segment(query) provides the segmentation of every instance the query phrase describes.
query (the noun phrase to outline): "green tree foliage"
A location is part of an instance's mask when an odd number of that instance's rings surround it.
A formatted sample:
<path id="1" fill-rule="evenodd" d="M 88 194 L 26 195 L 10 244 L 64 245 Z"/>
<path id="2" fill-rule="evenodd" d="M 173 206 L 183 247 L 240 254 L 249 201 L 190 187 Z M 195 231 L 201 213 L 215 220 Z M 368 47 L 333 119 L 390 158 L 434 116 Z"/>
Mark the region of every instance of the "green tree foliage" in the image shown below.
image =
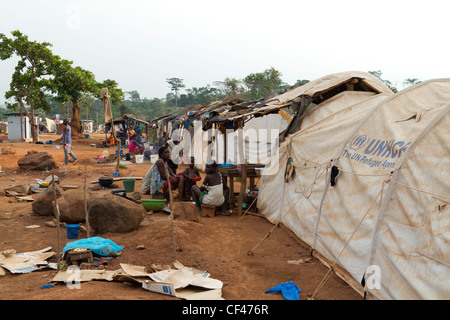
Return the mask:
<path id="1" fill-rule="evenodd" d="M 387 87 L 389 87 L 394 93 L 398 92 L 398 89 L 390 82 L 392 81 L 382 79 L 381 77 L 382 73 L 381 70 L 376 70 L 378 71 L 369 71 L 367 72 L 377 77 L 385 83 Z"/>
<path id="2" fill-rule="evenodd" d="M 72 104 L 72 115 L 70 124 L 74 135 L 78 135 L 82 132 L 81 121 L 81 109 L 79 103 L 83 96 L 89 93 L 94 94 L 98 93 L 98 87 L 93 73 L 78 66 L 74 67 L 72 66 L 73 62 L 59 57 L 60 56 L 55 56 L 52 63 L 53 73 L 54 77 L 50 80 L 51 90 L 55 95 L 53 98 L 56 102 L 63 103 L 70 100 Z"/>
<path id="3" fill-rule="evenodd" d="M 104 81 L 96 84 L 97 90 L 94 92 L 98 97 L 100 93 L 102 88 L 108 88 L 108 91 L 110 98 L 111 103 L 117 105 L 124 101 L 125 94 L 118 84 L 115 80 L 108 79 Z"/>
<path id="4" fill-rule="evenodd" d="M 272 67 L 262 72 L 258 73 L 253 73 L 246 76 L 243 80 L 243 82 L 247 89 L 245 96 L 250 100 L 257 100 L 265 97 L 275 93 L 279 93 L 285 90 L 288 86 L 281 79 L 282 73 Z"/>
<path id="5" fill-rule="evenodd" d="M 170 86 L 171 91 L 174 91 L 175 95 L 175 107 L 177 107 L 178 94 L 179 90 L 185 87 L 185 84 L 183 83 L 183 79 L 177 78 L 170 78 L 166 79 L 167 82 Z"/>
<path id="6" fill-rule="evenodd" d="M 10 33 L 14 38 L 7 38 L 4 34 L 0 34 L 0 58 L 3 60 L 8 59 L 14 55 L 20 58 L 11 79 L 10 90 L 6 92 L 5 99 L 14 98 L 15 103 L 11 104 L 7 104 L 7 108 L 16 110 L 20 107 L 21 112 L 25 112 L 30 120 L 33 142 L 37 142 L 38 138 L 37 133 L 37 125 L 35 121 L 35 109 L 51 110 L 44 93 L 48 85 L 48 76 L 52 74 L 50 66 L 53 55 L 50 49 L 52 45 L 47 42 L 38 42 L 29 40 L 27 36 L 17 30 Z M 25 106 L 25 102 L 30 108 L 29 112 Z"/>
<path id="7" fill-rule="evenodd" d="M 297 80 L 295 84 L 296 85 L 300 86 L 305 84 L 309 82 L 309 80 Z"/>
<path id="8" fill-rule="evenodd" d="M 0 33 L 0 59 L 5 60 L 17 55 L 19 60 L 12 77 L 10 89 L 5 95 L 5 99 L 14 98 L 15 102 L 7 105 L 11 109 L 17 110 L 19 106 L 22 111 L 26 113 L 30 120 L 32 130 L 33 142 L 38 141 L 37 126 L 35 122 L 35 110 L 39 109 L 45 112 L 58 111 L 61 115 L 66 108 L 68 100 L 72 105 L 71 123 L 74 135 L 81 133 L 81 125 L 80 118 L 81 114 L 80 101 L 87 113 L 89 107 L 95 106 L 98 113 L 98 104 L 94 97 L 99 95 L 102 87 L 108 87 L 112 104 L 126 110 L 126 107 L 121 105 L 124 95 L 123 91 L 119 88 L 116 81 L 108 79 L 101 83 L 96 81 L 93 73 L 78 66 L 72 66 L 73 62 L 54 55 L 50 49 L 52 45 L 47 42 L 41 43 L 29 40 L 27 36 L 17 30 L 10 33 L 14 36 L 10 38 Z M 54 93 L 51 98 L 46 92 Z M 29 105 L 30 111 L 26 109 L 25 104 Z M 69 117 L 69 111 L 66 116 Z"/>
<path id="9" fill-rule="evenodd" d="M 229 97 L 237 95 L 240 95 L 245 92 L 245 89 L 241 80 L 234 78 L 232 78 L 228 77 L 224 79 L 223 85 L 224 87 L 225 95 Z"/>
<path id="10" fill-rule="evenodd" d="M 403 83 L 404 85 L 404 86 L 408 87 L 416 84 L 422 82 L 417 78 L 408 78 L 406 79 L 405 79 Z"/>
<path id="11" fill-rule="evenodd" d="M 129 91 L 125 93 L 128 94 L 131 101 L 140 101 L 140 95 L 138 91 L 134 90 L 133 91 Z"/>
<path id="12" fill-rule="evenodd" d="M 72 110 L 71 125 L 73 134 L 77 135 L 82 133 L 80 100 L 84 98 L 84 108 L 88 109 L 90 106 L 94 106 L 94 100 L 86 98 L 89 97 L 99 97 L 102 88 L 107 87 L 110 97 L 111 105 L 119 104 L 123 101 L 124 93 L 118 86 L 116 81 L 108 79 L 102 82 L 97 82 L 93 73 L 78 66 L 72 67 L 73 62 L 55 56 L 52 64 L 54 78 L 50 81 L 52 91 L 55 95 L 53 99 L 57 102 L 62 103 L 66 101 L 71 101 L 72 105 Z M 98 112 L 98 106 L 95 111 Z"/>

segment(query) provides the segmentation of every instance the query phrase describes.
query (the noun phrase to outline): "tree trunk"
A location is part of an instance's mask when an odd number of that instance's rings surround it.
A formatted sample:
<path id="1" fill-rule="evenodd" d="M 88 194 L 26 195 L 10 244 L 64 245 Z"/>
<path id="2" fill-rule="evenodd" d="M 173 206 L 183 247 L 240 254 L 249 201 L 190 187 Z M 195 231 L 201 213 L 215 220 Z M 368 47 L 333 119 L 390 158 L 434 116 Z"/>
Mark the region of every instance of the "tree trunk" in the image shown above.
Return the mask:
<path id="1" fill-rule="evenodd" d="M 31 131 L 33 143 L 36 143 L 38 140 L 38 127 L 36 123 L 35 122 L 34 108 L 31 105 L 30 107 L 31 115 L 30 119 Z"/>
<path id="2" fill-rule="evenodd" d="M 30 120 L 31 129 L 32 139 L 33 143 L 35 143 L 39 141 L 38 132 L 38 126 L 35 122 L 34 116 L 33 119 L 34 120 Z"/>
<path id="3" fill-rule="evenodd" d="M 81 117 L 81 113 L 79 103 L 77 100 L 72 100 L 72 116 L 71 120 L 70 125 L 72 129 L 72 136 L 80 136 L 82 133 Z"/>
<path id="4" fill-rule="evenodd" d="M 33 143 L 39 142 L 38 141 L 38 131 L 37 133 L 38 127 L 36 123 L 35 122 L 34 109 L 31 105 L 30 108 L 30 112 L 27 110 L 22 100 L 23 99 L 19 99 L 19 103 L 21 107 L 20 112 L 25 112 L 29 120 L 31 128 L 32 139 Z M 22 129 L 23 123 L 21 123 L 21 131 Z"/>

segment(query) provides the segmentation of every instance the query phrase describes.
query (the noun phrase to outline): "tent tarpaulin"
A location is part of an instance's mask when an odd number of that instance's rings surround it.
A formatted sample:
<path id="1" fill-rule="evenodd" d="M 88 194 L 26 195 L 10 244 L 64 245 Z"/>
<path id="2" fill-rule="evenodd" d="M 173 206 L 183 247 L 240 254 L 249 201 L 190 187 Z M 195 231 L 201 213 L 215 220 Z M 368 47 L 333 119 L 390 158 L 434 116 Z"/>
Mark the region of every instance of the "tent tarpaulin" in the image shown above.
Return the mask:
<path id="1" fill-rule="evenodd" d="M 304 115 L 302 129 L 286 138 L 280 146 L 279 166 L 271 172 L 265 170 L 261 182 L 258 201 L 258 209 L 273 223 L 281 222 L 290 229 L 328 263 L 344 270 L 344 279 L 362 294 L 365 290 L 372 297 L 379 299 L 450 299 L 450 207 L 450 79 L 439 79 L 423 82 L 394 94 L 380 94 L 358 97 L 346 95 L 335 96 L 333 101 L 326 100 Z M 288 158 L 292 159 L 295 172 L 286 184 L 284 174 Z M 375 270 L 378 278 L 370 278 L 367 270 Z M 332 179 L 332 171 L 338 174 Z"/>

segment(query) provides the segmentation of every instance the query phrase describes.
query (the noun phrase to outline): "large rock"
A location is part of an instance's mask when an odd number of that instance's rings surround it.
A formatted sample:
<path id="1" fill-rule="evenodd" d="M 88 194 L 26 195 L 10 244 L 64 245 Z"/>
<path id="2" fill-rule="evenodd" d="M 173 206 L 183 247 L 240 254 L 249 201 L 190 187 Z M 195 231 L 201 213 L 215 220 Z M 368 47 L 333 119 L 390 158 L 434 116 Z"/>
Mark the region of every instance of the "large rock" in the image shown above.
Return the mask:
<path id="1" fill-rule="evenodd" d="M 53 208 L 54 194 L 53 190 L 53 186 L 54 185 L 50 184 L 46 191 L 37 194 L 32 204 L 32 211 L 36 214 L 42 216 L 49 216 L 54 215 Z M 63 193 L 63 189 L 57 184 L 55 184 L 56 188 L 56 195 L 57 199 L 61 197 Z"/>
<path id="2" fill-rule="evenodd" d="M 55 161 L 51 154 L 47 152 L 39 152 L 37 153 L 29 153 L 24 156 L 18 160 L 18 166 L 23 169 L 28 170 L 43 170 L 47 168 L 47 170 L 51 170 L 57 166 Z"/>
<path id="3" fill-rule="evenodd" d="M 84 190 L 74 189 L 76 190 L 68 190 L 63 193 L 61 199 L 58 200 L 58 203 L 60 211 L 60 221 L 66 222 L 70 224 L 83 222 L 85 221 Z M 86 195 L 88 204 L 91 193 L 87 192 Z"/>
<path id="4" fill-rule="evenodd" d="M 1 153 L 5 155 L 8 154 L 16 154 L 16 150 L 12 147 L 11 146 L 7 146 L 7 147 L 2 148 Z"/>
<path id="5" fill-rule="evenodd" d="M 88 207 L 89 224 L 96 232 L 100 233 L 114 232 L 123 233 L 132 231 L 137 229 L 146 214 L 146 211 L 142 205 L 122 197 L 110 194 L 106 194 L 102 195 L 94 196 L 90 199 Z"/>

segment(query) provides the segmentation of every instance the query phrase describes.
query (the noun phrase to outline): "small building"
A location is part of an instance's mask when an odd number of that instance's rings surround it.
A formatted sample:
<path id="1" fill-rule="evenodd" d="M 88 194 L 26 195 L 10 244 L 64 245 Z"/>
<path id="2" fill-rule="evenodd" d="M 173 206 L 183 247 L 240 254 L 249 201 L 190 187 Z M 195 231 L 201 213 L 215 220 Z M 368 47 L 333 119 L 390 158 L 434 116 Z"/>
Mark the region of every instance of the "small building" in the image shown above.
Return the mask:
<path id="1" fill-rule="evenodd" d="M 21 141 L 21 139 L 27 140 L 32 139 L 31 126 L 28 116 L 23 112 L 13 112 L 9 113 L 4 113 L 5 116 L 7 116 L 8 130 L 8 140 L 16 141 Z M 39 124 L 39 118 L 37 114 L 35 114 L 35 121 L 38 126 Z M 37 130 L 37 134 L 39 135 L 39 130 Z M 22 126 L 21 124 L 22 121 Z"/>

